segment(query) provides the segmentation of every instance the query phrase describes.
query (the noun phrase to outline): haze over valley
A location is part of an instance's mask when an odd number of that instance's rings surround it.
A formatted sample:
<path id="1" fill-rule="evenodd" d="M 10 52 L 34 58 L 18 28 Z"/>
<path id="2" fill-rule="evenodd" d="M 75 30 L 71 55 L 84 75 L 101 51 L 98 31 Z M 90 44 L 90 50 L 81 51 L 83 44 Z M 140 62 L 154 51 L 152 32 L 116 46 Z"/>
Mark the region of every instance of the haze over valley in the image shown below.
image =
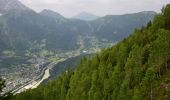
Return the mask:
<path id="1" fill-rule="evenodd" d="M 66 17 L 54 10 L 47 9 L 37 12 L 37 9 L 32 9 L 32 6 L 25 5 L 26 1 L 12 0 L 0 0 L 0 87 L 1 85 L 1 79 L 5 81 L 5 85 L 0 96 L 7 93 L 7 98 L 9 92 L 17 96 L 11 100 L 21 100 L 23 92 L 23 98 L 25 97 L 24 90 L 30 92 L 35 90 L 35 95 L 39 89 L 46 89 L 52 86 L 49 84 L 56 84 L 53 86 L 60 87 L 67 81 L 70 88 L 64 87 L 66 92 L 63 93 L 64 97 L 68 97 L 60 100 L 65 100 L 71 98 L 71 100 L 79 100 L 75 94 L 86 97 L 95 96 L 100 97 L 99 94 L 104 96 L 105 100 L 113 100 L 108 98 L 115 98 L 115 100 L 124 100 L 124 97 L 130 97 L 128 94 L 123 97 L 116 97 L 116 92 L 119 90 L 121 94 L 124 89 L 125 89 L 127 85 L 125 81 L 117 81 L 118 83 L 111 82 L 110 79 L 116 80 L 116 73 L 118 73 L 121 78 L 125 77 L 129 78 L 133 74 L 133 68 L 127 66 L 145 66 L 139 74 L 144 73 L 149 69 L 145 68 L 155 62 L 152 60 L 158 51 L 154 51 L 153 48 L 159 49 L 155 44 L 160 44 L 156 42 L 160 39 L 160 43 L 165 42 L 165 44 L 159 46 L 163 48 L 168 48 L 161 51 L 159 51 L 168 55 L 168 50 L 169 50 L 167 42 L 169 37 L 168 33 L 169 27 L 169 17 L 169 6 L 163 8 L 161 13 L 153 11 L 140 11 L 133 13 L 129 13 L 113 15 L 109 14 L 102 17 L 85 11 L 71 17 Z M 168 58 L 160 62 L 160 67 L 166 65 L 166 71 L 161 69 L 157 72 L 158 76 L 163 74 L 160 72 L 168 72 L 169 68 L 169 56 L 166 57 Z M 99 87 L 106 88 L 105 93 L 93 94 Z M 167 35 L 164 39 L 167 41 L 161 40 L 161 35 L 151 35 L 153 32 L 157 33 L 161 32 Z M 100 87 L 95 83 L 97 75 L 99 79 L 103 80 L 108 79 L 107 83 L 102 83 L 98 80 Z M 76 82 L 85 91 L 84 94 L 75 87 Z M 135 84 L 131 84 L 132 90 L 136 84 L 136 88 L 140 90 L 137 85 L 137 79 Z M 115 91 L 117 84 L 122 84 L 119 89 Z M 139 69 L 137 69 L 136 74 L 134 70 L 135 76 Z M 113 88 L 110 84 L 114 84 Z M 85 88 L 89 89 L 88 91 L 83 88 Z M 112 96 L 108 93 L 113 93 Z M 114 68 L 110 67 L 114 65 Z M 85 72 L 89 70 L 89 73 Z M 132 74 L 129 74 L 131 70 Z M 21 98 L 19 97 L 21 92 Z M 77 80 L 79 76 L 79 80 Z M 47 100 L 49 99 L 42 99 Z"/>

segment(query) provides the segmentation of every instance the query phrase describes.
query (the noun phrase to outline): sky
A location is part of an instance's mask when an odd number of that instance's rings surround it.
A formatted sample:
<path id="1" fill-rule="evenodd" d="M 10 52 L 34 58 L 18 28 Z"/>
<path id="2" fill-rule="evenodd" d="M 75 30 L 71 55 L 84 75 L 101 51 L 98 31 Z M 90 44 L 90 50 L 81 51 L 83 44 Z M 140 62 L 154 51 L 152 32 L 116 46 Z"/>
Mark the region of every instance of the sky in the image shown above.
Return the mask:
<path id="1" fill-rule="evenodd" d="M 44 9 L 49 9 L 57 12 L 61 14 L 66 17 L 71 17 L 79 13 L 84 12 L 88 12 L 94 14 L 98 16 L 113 15 L 117 15 L 129 13 L 133 13 L 143 11 L 153 11 L 160 12 L 161 8 L 167 4 L 170 3 L 170 0 L 18 0 L 20 1 L 27 6 L 38 12 L 42 11 Z"/>

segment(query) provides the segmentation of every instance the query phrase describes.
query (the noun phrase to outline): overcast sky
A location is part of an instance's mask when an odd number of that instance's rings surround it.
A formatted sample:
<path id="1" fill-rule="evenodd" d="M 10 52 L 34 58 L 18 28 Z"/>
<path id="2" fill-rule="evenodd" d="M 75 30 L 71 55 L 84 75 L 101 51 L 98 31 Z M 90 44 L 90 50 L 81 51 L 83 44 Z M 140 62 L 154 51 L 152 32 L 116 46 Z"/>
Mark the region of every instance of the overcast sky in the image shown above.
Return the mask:
<path id="1" fill-rule="evenodd" d="M 160 12 L 160 9 L 168 3 L 170 3 L 170 0 L 19 0 L 27 6 L 39 12 L 44 9 L 50 9 L 59 13 L 67 17 L 70 17 L 75 15 L 81 12 L 88 12 L 99 16 L 103 16 L 109 14 L 121 14 L 137 12 L 144 11 L 153 11 Z"/>

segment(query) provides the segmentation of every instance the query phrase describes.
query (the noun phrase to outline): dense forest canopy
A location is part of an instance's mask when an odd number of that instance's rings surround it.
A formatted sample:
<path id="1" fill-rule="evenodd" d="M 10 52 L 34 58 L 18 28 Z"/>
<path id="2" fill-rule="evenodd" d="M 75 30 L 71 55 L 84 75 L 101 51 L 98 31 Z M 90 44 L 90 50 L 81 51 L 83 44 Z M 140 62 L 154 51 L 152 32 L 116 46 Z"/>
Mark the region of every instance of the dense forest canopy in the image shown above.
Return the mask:
<path id="1" fill-rule="evenodd" d="M 91 58 L 84 58 L 77 67 L 74 71 L 63 73 L 59 78 L 54 81 L 50 82 L 46 85 L 41 86 L 36 89 L 27 91 L 23 93 L 14 96 L 11 100 L 169 100 L 170 98 L 170 44 L 170 5 L 163 8 L 161 13 L 156 16 L 152 22 L 149 22 L 147 26 L 140 29 L 136 29 L 133 34 L 116 45 L 110 48 L 104 50 L 100 53 Z"/>

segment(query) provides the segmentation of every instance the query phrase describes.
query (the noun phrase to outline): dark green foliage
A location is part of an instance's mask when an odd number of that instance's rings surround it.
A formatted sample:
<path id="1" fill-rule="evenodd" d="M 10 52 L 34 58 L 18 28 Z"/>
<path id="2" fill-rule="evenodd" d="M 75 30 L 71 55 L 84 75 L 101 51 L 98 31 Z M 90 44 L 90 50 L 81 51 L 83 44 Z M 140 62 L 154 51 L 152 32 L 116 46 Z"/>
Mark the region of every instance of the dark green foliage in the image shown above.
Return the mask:
<path id="1" fill-rule="evenodd" d="M 84 58 L 77 67 L 74 72 L 68 73 L 64 73 L 61 77 L 45 86 L 42 86 L 34 90 L 30 90 L 24 93 L 19 94 L 13 97 L 14 100 L 76 100 L 158 100 L 170 100 L 170 78 L 169 80 L 170 72 L 170 30 L 168 22 L 170 18 L 170 5 L 164 8 L 163 13 L 156 16 L 152 23 L 149 23 L 147 27 L 143 27 L 142 29 L 135 30 L 134 34 L 133 34 L 115 46 L 102 51 L 102 52 L 93 57 L 88 59 Z"/>
<path id="2" fill-rule="evenodd" d="M 1 78 L 0 81 L 0 92 L 1 94 L 3 87 L 4 89 L 5 84 L 4 86 L 4 82 Z"/>
<path id="3" fill-rule="evenodd" d="M 78 63 L 79 65 L 80 60 L 84 57 L 89 57 L 93 55 L 93 54 L 90 55 L 86 54 L 82 54 L 82 55 L 70 58 L 65 61 L 61 62 L 60 62 L 54 67 L 53 68 L 50 72 L 50 76 L 49 80 L 53 79 L 60 75 L 62 73 L 66 71 L 67 70 L 73 70 Z"/>
<path id="4" fill-rule="evenodd" d="M 4 84 L 4 80 L 3 82 L 1 78 L 0 81 L 0 100 L 4 99 L 3 98 L 2 94 L 1 96 L 2 89 L 3 89 L 5 85 Z"/>
<path id="5" fill-rule="evenodd" d="M 0 100 L 11 100 L 12 94 L 10 93 L 1 94 L 3 89 L 5 86 L 5 81 L 0 78 Z"/>

